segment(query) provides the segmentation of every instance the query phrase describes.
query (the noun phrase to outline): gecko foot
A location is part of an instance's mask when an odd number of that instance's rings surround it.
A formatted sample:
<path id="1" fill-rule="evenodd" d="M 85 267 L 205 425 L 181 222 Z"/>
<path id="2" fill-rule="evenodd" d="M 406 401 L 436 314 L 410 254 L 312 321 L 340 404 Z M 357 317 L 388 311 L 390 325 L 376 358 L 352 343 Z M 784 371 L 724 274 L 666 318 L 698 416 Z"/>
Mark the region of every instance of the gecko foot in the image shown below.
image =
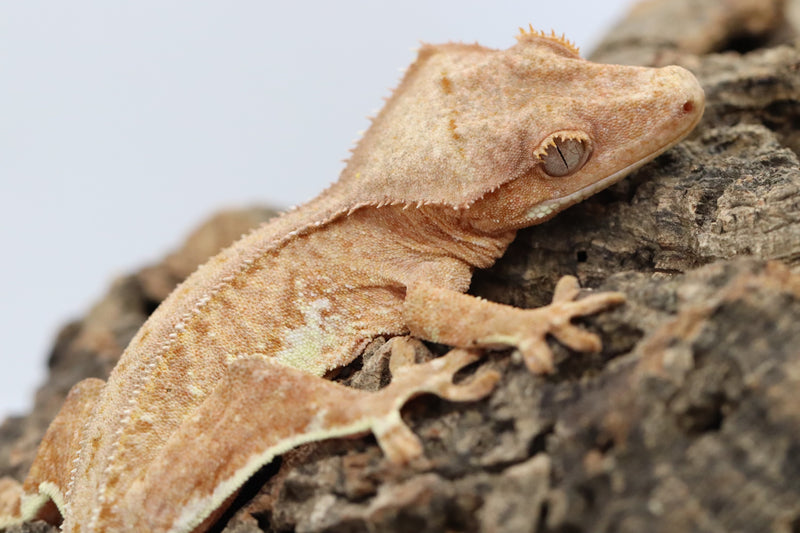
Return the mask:
<path id="1" fill-rule="evenodd" d="M 580 289 L 577 279 L 572 276 L 564 276 L 557 283 L 551 304 L 541 308 L 521 311 L 532 316 L 535 327 L 531 331 L 528 327 L 520 336 L 520 341 L 515 343 L 530 371 L 537 374 L 554 372 L 553 354 L 545 339 L 548 334 L 554 337 L 563 344 L 573 350 L 581 352 L 597 352 L 603 347 L 600 338 L 595 334 L 587 331 L 571 323 L 573 318 L 594 314 L 624 302 L 625 298 L 621 292 L 604 292 L 590 295 L 580 300 L 575 300 L 579 293 Z"/>
<path id="2" fill-rule="evenodd" d="M 403 313 L 410 332 L 416 337 L 463 348 L 501 348 L 511 346 L 518 348 L 531 372 L 539 374 L 554 372 L 553 355 L 546 341 L 547 336 L 552 336 L 573 350 L 584 352 L 600 351 L 601 343 L 599 337 L 571 323 L 574 318 L 599 312 L 624 301 L 624 295 L 616 292 L 599 293 L 577 300 L 580 289 L 576 278 L 566 275 L 557 284 L 551 304 L 537 309 L 522 309 L 508 305 L 487 301 L 480 298 L 424 283 L 417 283 L 407 289 Z"/>
<path id="3" fill-rule="evenodd" d="M 403 405 L 410 399 L 420 394 L 431 393 L 452 401 L 473 401 L 484 397 L 491 392 L 500 376 L 496 371 L 482 369 L 465 384 L 453 384 L 453 377 L 458 371 L 479 359 L 479 352 L 465 349 L 454 349 L 443 356 L 421 364 L 414 364 L 415 343 L 419 340 L 408 337 L 393 338 L 390 366 L 392 374 L 392 382 L 378 393 L 382 396 L 382 400 L 391 402 L 392 408 L 380 419 L 373 423 L 373 431 L 383 451 L 392 462 L 404 463 L 422 454 L 422 447 L 418 438 L 403 421 L 399 413 Z"/>

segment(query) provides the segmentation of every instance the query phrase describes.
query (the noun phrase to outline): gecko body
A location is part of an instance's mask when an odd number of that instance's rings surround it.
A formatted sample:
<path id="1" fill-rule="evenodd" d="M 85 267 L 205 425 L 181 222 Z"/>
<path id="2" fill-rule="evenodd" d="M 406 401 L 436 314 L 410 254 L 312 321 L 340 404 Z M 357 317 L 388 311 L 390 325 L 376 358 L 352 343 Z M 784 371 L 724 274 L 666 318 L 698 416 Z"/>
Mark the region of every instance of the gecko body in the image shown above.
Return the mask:
<path id="1" fill-rule="evenodd" d="M 213 522 L 245 480 L 273 457 L 303 442 L 372 431 L 390 460 L 404 462 L 422 453 L 419 441 L 402 422 L 398 411 L 409 397 L 428 392 L 455 400 L 472 400 L 487 395 L 498 376 L 487 370 L 464 385 L 452 385 L 452 374 L 476 359 L 475 347 L 516 346 L 533 372 L 552 372 L 552 358 L 544 338 L 549 334 L 579 352 L 599 349 L 598 338 L 570 324 L 573 317 L 596 312 L 621 301 L 621 295 L 606 292 L 576 301 L 577 285 L 569 278 L 558 284 L 552 305 L 527 311 L 466 296 L 473 270 L 488 267 L 501 256 L 519 229 L 545 220 L 624 176 L 679 141 L 699 122 L 705 100 L 695 77 L 677 66 L 658 69 L 594 64 L 580 58 L 572 45 L 562 39 L 530 31 L 508 50 L 492 50 L 476 45 L 426 45 L 357 147 L 338 181 L 315 199 L 261 226 L 204 264 L 164 301 L 135 336 L 106 383 L 92 378 L 76 385 L 45 437 L 31 471 L 11 505 L 12 522 L 39 516 L 62 522 L 64 532 L 130 531 L 201 532 Z M 353 390 L 321 378 L 328 371 L 350 363 L 377 335 L 408 335 L 457 347 L 442 358 L 415 365 L 406 341 L 398 340 L 391 359 L 392 384 L 376 393 Z"/>

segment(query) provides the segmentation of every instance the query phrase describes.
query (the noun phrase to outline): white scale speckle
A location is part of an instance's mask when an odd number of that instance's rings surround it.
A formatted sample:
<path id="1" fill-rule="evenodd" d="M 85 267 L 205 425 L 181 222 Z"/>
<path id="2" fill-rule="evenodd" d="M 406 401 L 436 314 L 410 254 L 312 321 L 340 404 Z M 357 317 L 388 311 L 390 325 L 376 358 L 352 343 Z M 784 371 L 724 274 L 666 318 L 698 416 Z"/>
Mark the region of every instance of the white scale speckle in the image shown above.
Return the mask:
<path id="1" fill-rule="evenodd" d="M 285 333 L 286 347 L 276 354 L 276 360 L 282 364 L 320 375 L 324 370 L 313 366 L 320 362 L 317 356 L 321 353 L 329 334 L 326 330 L 322 316 L 322 312 L 330 308 L 331 304 L 327 298 L 321 298 L 311 302 L 303 312 L 304 323 Z"/>

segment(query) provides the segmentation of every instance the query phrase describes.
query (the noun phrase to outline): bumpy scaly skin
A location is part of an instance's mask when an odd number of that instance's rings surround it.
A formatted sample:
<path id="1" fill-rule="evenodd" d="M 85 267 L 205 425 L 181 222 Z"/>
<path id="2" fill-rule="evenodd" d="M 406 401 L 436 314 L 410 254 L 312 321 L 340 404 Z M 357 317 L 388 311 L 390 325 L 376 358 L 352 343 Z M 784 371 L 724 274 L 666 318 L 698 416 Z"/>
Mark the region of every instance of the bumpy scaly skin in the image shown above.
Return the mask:
<path id="1" fill-rule="evenodd" d="M 353 360 L 375 335 L 411 335 L 463 348 L 509 345 L 518 347 L 532 372 L 552 372 L 552 357 L 543 338 L 549 334 L 579 352 L 599 349 L 599 339 L 569 324 L 573 317 L 596 312 L 623 299 L 620 294 L 599 294 L 576 302 L 577 282 L 570 277 L 559 283 L 552 305 L 528 311 L 465 296 L 473 269 L 487 267 L 502 255 L 517 229 L 544 221 L 645 163 L 686 135 L 700 119 L 705 98 L 693 76 L 677 66 L 658 69 L 593 64 L 579 58 L 574 48 L 560 38 L 524 31 L 515 46 L 503 52 L 460 43 L 425 47 L 354 152 L 339 181 L 311 202 L 262 226 L 210 260 L 173 292 L 138 332 L 106 383 L 91 379 L 77 384 L 45 437 L 26 482 L 6 505 L 17 520 L 61 513 L 64 531 L 202 531 L 256 468 L 298 443 L 371 430 L 392 461 L 405 461 L 421 453 L 417 438 L 400 422 L 399 409 L 413 395 L 428 391 L 458 401 L 488 394 L 496 376 L 483 372 L 471 385 L 453 387 L 451 375 L 474 357 L 461 349 L 421 366 L 408 365 L 407 349 L 399 342 L 393 365 L 394 383 L 374 394 L 350 390 L 318 377 Z"/>

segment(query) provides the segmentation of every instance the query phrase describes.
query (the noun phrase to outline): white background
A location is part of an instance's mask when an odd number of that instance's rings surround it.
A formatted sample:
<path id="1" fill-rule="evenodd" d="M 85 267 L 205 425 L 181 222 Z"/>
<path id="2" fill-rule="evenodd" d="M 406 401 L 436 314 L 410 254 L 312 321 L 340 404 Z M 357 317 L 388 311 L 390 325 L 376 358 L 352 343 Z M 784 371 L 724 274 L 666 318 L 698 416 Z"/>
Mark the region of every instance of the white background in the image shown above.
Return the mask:
<path id="1" fill-rule="evenodd" d="M 28 408 L 34 388 L 43 378 L 48 350 L 60 324 L 83 313 L 104 291 L 112 278 L 155 260 L 180 241 L 193 226 L 221 207 L 270 203 L 279 207 L 304 202 L 336 178 L 357 131 L 367 128 L 366 116 L 378 109 L 407 66 L 419 42 L 474 41 L 499 49 L 511 46 L 520 25 L 564 33 L 587 53 L 627 8 L 631 0 L 535 1 L 405 0 L 401 2 L 361 1 L 188 1 L 138 0 L 134 2 L 0 0 L 0 296 L 0 416 Z"/>

